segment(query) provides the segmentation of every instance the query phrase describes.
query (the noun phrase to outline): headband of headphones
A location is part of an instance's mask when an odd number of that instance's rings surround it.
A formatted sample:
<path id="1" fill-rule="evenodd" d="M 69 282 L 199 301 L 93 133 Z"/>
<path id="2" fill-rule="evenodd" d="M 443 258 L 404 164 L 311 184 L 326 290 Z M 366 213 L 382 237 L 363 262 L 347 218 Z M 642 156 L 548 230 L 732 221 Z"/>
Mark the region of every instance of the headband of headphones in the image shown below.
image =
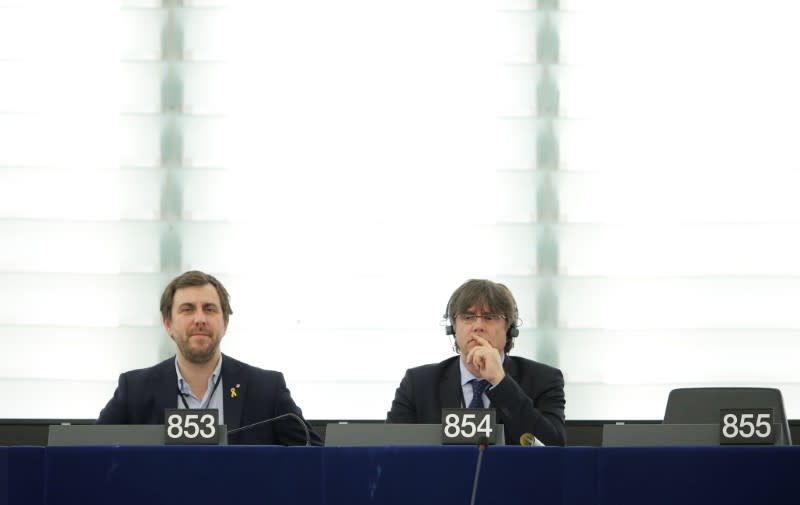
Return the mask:
<path id="1" fill-rule="evenodd" d="M 509 325 L 507 329 L 506 336 L 509 340 L 515 338 L 519 335 L 518 322 L 518 310 L 516 304 L 512 299 L 511 314 L 507 315 L 509 318 Z M 453 305 L 455 296 L 458 291 L 453 294 L 448 302 L 444 316 L 445 322 L 446 322 L 445 329 L 446 335 L 455 335 L 454 324 L 451 316 L 455 315 L 450 313 L 455 309 L 451 306 Z"/>

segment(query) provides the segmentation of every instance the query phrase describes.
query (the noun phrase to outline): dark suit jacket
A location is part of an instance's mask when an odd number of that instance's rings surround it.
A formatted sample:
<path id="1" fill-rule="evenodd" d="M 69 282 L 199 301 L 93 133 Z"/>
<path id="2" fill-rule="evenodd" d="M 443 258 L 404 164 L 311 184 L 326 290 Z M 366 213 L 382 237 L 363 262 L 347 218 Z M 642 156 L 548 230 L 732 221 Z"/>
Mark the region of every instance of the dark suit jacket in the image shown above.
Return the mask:
<path id="1" fill-rule="evenodd" d="M 223 394 L 224 421 L 228 431 L 289 412 L 302 416 L 302 412 L 292 398 L 281 373 L 254 367 L 224 355 L 221 369 L 223 389 L 215 394 Z M 117 389 L 112 398 L 101 412 L 97 424 L 164 424 L 164 408 L 177 408 L 177 378 L 174 356 L 152 367 L 126 372 L 120 375 Z M 227 442 L 231 444 L 265 444 L 286 445 L 305 444 L 305 431 L 297 419 L 289 417 L 231 435 Z M 312 445 L 322 445 L 319 436 L 309 427 Z M 230 392 L 233 387 L 236 392 L 235 396 Z"/>
<path id="2" fill-rule="evenodd" d="M 524 433 L 531 433 L 546 445 L 566 445 L 564 380 L 560 370 L 528 359 L 507 355 L 503 364 L 506 376 L 498 385 L 486 392 L 491 402 L 490 407 L 497 409 L 497 422 L 504 424 L 506 443 L 510 445 L 519 445 L 520 436 Z M 459 361 L 460 355 L 436 364 L 431 364 L 409 369 L 400 383 L 391 410 L 387 415 L 387 423 L 421 423 L 436 424 L 441 423 L 441 408 L 463 408 L 463 392 L 461 387 Z"/>

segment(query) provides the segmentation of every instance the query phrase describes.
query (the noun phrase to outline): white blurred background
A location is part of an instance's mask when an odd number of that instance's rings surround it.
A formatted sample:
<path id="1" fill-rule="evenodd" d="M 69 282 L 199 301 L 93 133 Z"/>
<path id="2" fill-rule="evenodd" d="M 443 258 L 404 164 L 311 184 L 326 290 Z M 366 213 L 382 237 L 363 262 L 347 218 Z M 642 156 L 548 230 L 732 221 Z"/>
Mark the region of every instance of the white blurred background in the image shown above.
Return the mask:
<path id="1" fill-rule="evenodd" d="M 154 364 L 174 353 L 159 321 L 158 300 L 165 284 L 183 270 L 200 269 L 218 276 L 231 292 L 234 311 L 222 351 L 252 364 L 284 372 L 293 395 L 309 419 L 383 419 L 405 369 L 453 355 L 440 322 L 448 296 L 467 278 L 490 278 L 507 284 L 515 294 L 524 324 L 513 353 L 561 367 L 566 377 L 567 419 L 661 419 L 670 388 L 699 385 L 744 385 L 780 387 L 790 418 L 800 418 L 800 198 L 800 156 L 796 115 L 800 117 L 799 4 L 792 0 L 402 0 L 122 0 L 0 0 L 0 418 L 94 419 L 113 391 L 119 372 Z"/>

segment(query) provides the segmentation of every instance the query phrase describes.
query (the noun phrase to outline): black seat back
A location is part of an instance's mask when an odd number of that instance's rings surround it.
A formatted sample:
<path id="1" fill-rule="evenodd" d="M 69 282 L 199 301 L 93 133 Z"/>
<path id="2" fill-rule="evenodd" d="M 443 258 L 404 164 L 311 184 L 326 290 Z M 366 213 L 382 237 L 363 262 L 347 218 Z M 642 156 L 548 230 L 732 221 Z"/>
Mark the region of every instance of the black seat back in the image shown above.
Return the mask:
<path id="1" fill-rule="evenodd" d="M 672 390 L 669 394 L 663 424 L 719 424 L 720 409 L 753 408 L 773 408 L 773 422 L 781 425 L 781 432 L 776 439 L 776 444 L 783 445 L 791 445 L 792 443 L 782 397 L 780 390 L 772 388 L 728 387 L 705 387 L 701 388 L 681 388 Z"/>

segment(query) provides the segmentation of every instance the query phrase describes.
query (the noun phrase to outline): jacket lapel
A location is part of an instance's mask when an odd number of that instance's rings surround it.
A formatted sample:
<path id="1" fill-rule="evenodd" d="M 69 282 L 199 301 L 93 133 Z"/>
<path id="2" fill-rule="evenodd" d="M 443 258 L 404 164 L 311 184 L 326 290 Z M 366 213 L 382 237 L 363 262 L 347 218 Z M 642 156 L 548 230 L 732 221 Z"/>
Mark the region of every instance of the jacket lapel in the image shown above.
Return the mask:
<path id="1" fill-rule="evenodd" d="M 515 382 L 519 382 L 519 368 L 516 361 L 510 356 L 506 355 L 504 360 L 503 367 L 507 375 L 511 376 L 515 381 Z"/>
<path id="2" fill-rule="evenodd" d="M 175 367 L 175 356 L 162 362 L 158 373 L 159 377 L 158 382 L 161 386 L 154 389 L 154 399 L 155 407 L 154 411 L 155 419 L 158 424 L 162 424 L 165 422 L 164 409 L 173 409 L 177 408 L 178 389 L 177 384 L 178 379 Z"/>
<path id="3" fill-rule="evenodd" d="M 243 399 L 246 392 L 246 385 L 243 381 L 242 367 L 237 364 L 234 360 L 223 355 L 222 370 L 222 380 L 224 388 L 223 393 L 223 400 L 224 420 L 228 430 L 236 429 L 241 426 L 241 419 L 244 401 Z"/>
<path id="4" fill-rule="evenodd" d="M 439 393 L 441 408 L 457 408 L 462 407 L 463 401 L 463 395 L 460 383 L 460 371 L 459 364 L 460 356 L 445 364 L 440 380 Z"/>
<path id="5" fill-rule="evenodd" d="M 515 382 L 519 383 L 519 368 L 517 362 L 510 357 L 512 356 L 506 355 L 504 360 L 503 367 L 505 372 L 508 377 L 512 378 Z M 505 424 L 503 413 L 502 409 L 496 409 L 496 422 L 499 424 Z M 497 408 L 490 403 L 489 408 Z"/>

